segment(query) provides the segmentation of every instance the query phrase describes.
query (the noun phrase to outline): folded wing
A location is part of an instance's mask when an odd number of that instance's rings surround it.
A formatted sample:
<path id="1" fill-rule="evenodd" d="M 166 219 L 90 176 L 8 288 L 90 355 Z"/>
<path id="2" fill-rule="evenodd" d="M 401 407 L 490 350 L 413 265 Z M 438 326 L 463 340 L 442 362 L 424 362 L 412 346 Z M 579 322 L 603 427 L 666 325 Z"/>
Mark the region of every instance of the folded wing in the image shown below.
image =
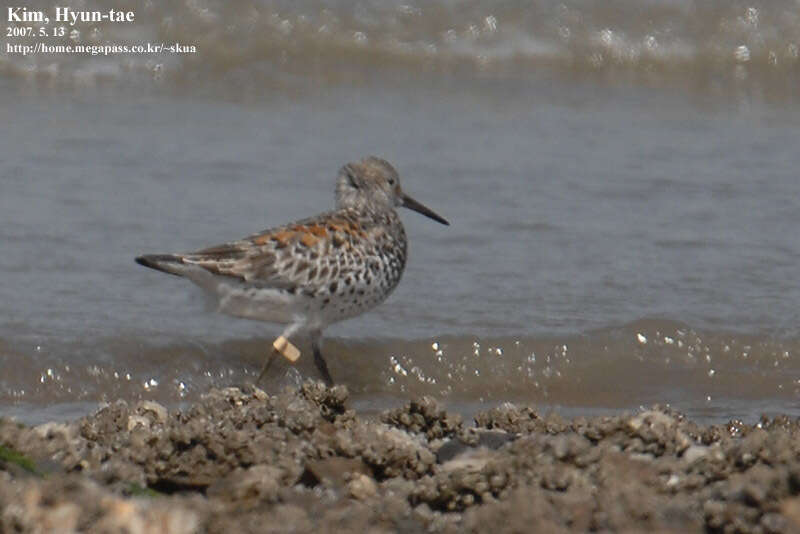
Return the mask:
<path id="1" fill-rule="evenodd" d="M 343 210 L 325 214 L 288 225 L 263 231 L 240 240 L 208 248 L 191 253 L 179 255 L 184 264 L 200 267 L 216 275 L 227 276 L 239 279 L 249 285 L 295 290 L 299 288 L 310 290 L 355 273 L 370 263 L 375 255 L 363 247 L 363 243 L 371 229 L 378 226 L 355 220 L 355 215 Z"/>

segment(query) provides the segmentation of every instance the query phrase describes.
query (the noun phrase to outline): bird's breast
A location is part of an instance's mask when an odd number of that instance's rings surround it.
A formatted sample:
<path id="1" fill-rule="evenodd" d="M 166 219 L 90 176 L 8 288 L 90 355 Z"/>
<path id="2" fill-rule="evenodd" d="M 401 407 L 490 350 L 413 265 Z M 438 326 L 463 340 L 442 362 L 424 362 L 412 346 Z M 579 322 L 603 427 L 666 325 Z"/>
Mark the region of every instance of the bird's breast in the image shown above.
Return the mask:
<path id="1" fill-rule="evenodd" d="M 321 318 L 321 322 L 330 323 L 360 315 L 384 301 L 399 283 L 405 266 L 407 245 L 404 238 L 404 234 L 401 227 L 399 233 L 384 231 L 369 235 L 367 242 L 362 243 L 362 247 L 355 246 L 349 259 L 347 267 L 337 280 L 332 280 L 324 290 L 325 295 L 319 295 L 315 300 L 318 306 L 317 313 Z"/>

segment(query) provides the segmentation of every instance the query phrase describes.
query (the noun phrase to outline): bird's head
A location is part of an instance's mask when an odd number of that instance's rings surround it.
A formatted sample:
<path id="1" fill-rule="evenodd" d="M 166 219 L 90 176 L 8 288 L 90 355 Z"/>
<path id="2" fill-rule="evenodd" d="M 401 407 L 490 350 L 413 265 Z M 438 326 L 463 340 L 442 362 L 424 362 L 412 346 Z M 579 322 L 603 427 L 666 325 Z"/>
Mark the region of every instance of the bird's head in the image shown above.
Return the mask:
<path id="1" fill-rule="evenodd" d="M 398 173 L 393 166 L 383 159 L 373 156 L 369 156 L 357 162 L 349 163 L 342 167 L 337 180 L 336 191 L 337 208 L 353 207 L 359 209 L 377 208 L 382 209 L 393 209 L 397 207 L 405 207 L 418 212 L 442 224 L 449 225 L 446 220 L 422 204 L 405 194 L 402 190 Z"/>

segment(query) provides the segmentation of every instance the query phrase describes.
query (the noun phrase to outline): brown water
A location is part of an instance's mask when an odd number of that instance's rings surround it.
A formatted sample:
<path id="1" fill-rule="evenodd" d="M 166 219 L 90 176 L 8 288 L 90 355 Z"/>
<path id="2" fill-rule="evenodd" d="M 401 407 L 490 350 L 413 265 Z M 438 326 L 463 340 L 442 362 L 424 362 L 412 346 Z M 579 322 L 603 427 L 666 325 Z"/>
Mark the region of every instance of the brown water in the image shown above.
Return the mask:
<path id="1" fill-rule="evenodd" d="M 411 242 L 409 266 L 396 293 L 379 310 L 329 329 L 326 351 L 333 375 L 351 388 L 359 408 L 374 411 L 413 394 L 434 394 L 467 414 L 482 405 L 509 400 L 592 414 L 668 402 L 696 417 L 717 420 L 778 412 L 797 414 L 800 383 L 797 265 L 800 250 L 798 196 L 798 56 L 800 7 L 794 2 L 707 2 L 423 3 L 398 6 L 389 2 L 130 2 L 136 25 L 82 25 L 63 42 L 108 43 L 163 41 L 197 45 L 197 54 L 124 56 L 0 55 L 0 303 L 0 413 L 31 421 L 79 416 L 105 400 L 153 398 L 176 407 L 212 387 L 251 380 L 279 327 L 216 315 L 190 284 L 143 269 L 132 262 L 137 253 L 193 249 L 235 238 L 332 207 L 335 171 L 345 162 L 375 153 L 397 165 L 407 190 L 453 222 L 447 229 L 409 212 L 402 214 Z M 306 357 L 297 369 L 277 368 L 266 386 L 279 387 L 315 373 Z"/>

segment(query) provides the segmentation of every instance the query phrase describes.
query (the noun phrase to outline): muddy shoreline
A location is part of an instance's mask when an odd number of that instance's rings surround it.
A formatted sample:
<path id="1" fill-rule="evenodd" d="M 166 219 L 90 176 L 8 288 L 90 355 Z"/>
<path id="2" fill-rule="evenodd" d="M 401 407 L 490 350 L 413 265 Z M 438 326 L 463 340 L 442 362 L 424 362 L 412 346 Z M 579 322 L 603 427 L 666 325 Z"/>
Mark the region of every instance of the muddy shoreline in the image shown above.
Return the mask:
<path id="1" fill-rule="evenodd" d="M 664 407 L 620 416 L 565 419 L 556 414 L 541 415 L 533 408 L 506 404 L 479 414 L 470 422 L 444 410 L 435 399 L 421 398 L 376 417 L 363 417 L 350 409 L 347 389 L 310 382 L 273 396 L 253 387 L 212 390 L 188 410 L 170 413 L 158 403 L 117 401 L 78 421 L 29 427 L 0 419 L 0 532 L 82 531 L 103 532 L 489 532 L 800 532 L 800 423 L 787 417 L 765 418 L 756 424 L 699 425 Z"/>

